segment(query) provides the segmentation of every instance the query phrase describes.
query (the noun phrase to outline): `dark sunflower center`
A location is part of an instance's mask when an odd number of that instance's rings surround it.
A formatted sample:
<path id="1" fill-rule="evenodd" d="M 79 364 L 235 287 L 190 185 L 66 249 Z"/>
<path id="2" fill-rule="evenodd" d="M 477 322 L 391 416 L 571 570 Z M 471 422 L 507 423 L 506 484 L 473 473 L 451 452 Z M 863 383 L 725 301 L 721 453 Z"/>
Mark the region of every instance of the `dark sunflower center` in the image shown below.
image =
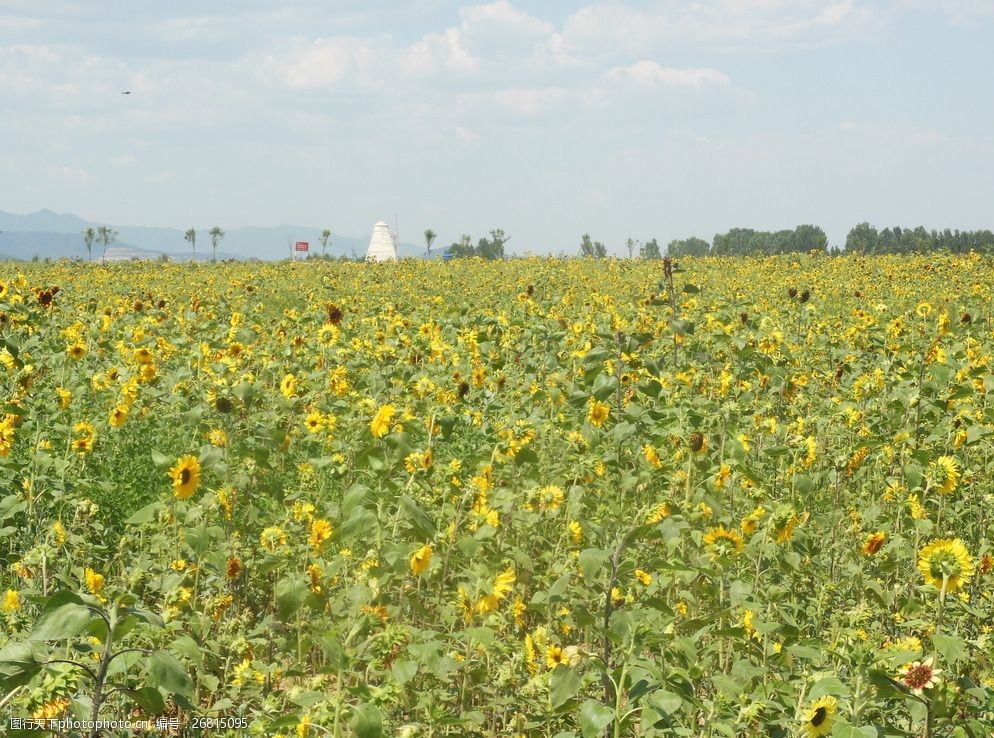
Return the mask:
<path id="1" fill-rule="evenodd" d="M 821 725 L 825 720 L 827 716 L 827 709 L 824 707 L 818 707 L 811 719 L 811 724 L 813 727 L 817 727 Z"/>
<path id="2" fill-rule="evenodd" d="M 185 468 L 181 470 L 180 476 L 181 484 L 185 485 L 189 482 L 190 478 L 190 470 Z"/>

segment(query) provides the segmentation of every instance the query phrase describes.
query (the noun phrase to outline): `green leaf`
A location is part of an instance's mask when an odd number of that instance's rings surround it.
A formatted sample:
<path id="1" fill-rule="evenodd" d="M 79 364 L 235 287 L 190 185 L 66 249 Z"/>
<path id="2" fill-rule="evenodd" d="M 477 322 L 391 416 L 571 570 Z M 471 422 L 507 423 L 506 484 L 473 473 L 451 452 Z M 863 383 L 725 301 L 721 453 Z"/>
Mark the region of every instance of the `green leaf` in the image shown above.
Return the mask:
<path id="1" fill-rule="evenodd" d="M 30 636 L 30 640 L 62 640 L 70 638 L 78 634 L 86 628 L 92 616 L 91 611 L 85 605 L 72 602 L 67 602 L 46 610 L 38 620 Z"/>
<path id="2" fill-rule="evenodd" d="M 378 708 L 373 704 L 366 703 L 355 707 L 353 711 L 353 715 L 350 721 L 350 726 L 354 734 L 358 738 L 379 738 L 383 735 L 382 716 Z"/>
<path id="3" fill-rule="evenodd" d="M 864 727 L 860 728 L 848 724 L 840 720 L 835 722 L 831 734 L 832 738 L 876 738 L 878 734 L 876 729 L 872 727 Z"/>
<path id="4" fill-rule="evenodd" d="M 579 715 L 579 722 L 583 738 L 600 738 L 614 719 L 614 711 L 594 700 L 588 699 L 582 704 Z"/>
<path id="5" fill-rule="evenodd" d="M 814 683 L 810 690 L 809 697 L 812 701 L 827 695 L 842 697 L 849 695 L 849 689 L 836 677 L 826 676 Z"/>
<path id="6" fill-rule="evenodd" d="M 148 682 L 150 686 L 161 688 L 169 693 L 189 696 L 192 692 L 192 682 L 185 667 L 173 656 L 163 651 L 157 651 L 149 658 L 148 671 Z"/>
<path id="7" fill-rule="evenodd" d="M 572 576 L 572 572 L 568 572 L 557 579 L 547 591 L 547 596 L 549 600 L 553 600 L 562 597 L 568 588 Z"/>
<path id="8" fill-rule="evenodd" d="M 353 513 L 342 525 L 338 533 L 338 540 L 344 543 L 361 534 L 371 534 L 376 528 L 378 522 L 376 514 L 364 508 L 358 508 Z"/>
<path id="9" fill-rule="evenodd" d="M 668 690 L 661 689 L 653 692 L 647 697 L 646 702 L 662 715 L 671 715 L 677 713 L 681 708 L 683 704 L 683 699 L 680 695 Z"/>
<path id="10" fill-rule="evenodd" d="M 163 468 L 169 467 L 172 461 L 169 457 L 156 450 L 151 450 L 151 456 L 153 463 L 156 467 Z"/>
<path id="11" fill-rule="evenodd" d="M 26 684 L 42 669 L 42 665 L 36 660 L 30 644 L 23 642 L 11 642 L 0 649 L 0 693 L 8 693 L 13 689 L 21 685 Z"/>
<path id="12" fill-rule="evenodd" d="M 966 657 L 967 654 L 964 642 L 960 639 L 954 636 L 939 634 L 935 634 L 932 638 L 932 642 L 936 649 L 942 656 L 944 660 L 947 664 L 952 665 Z"/>
<path id="13" fill-rule="evenodd" d="M 436 530 L 436 526 L 426 511 L 422 508 L 411 498 L 407 495 L 402 495 L 400 499 L 401 507 L 411 525 L 412 531 L 417 539 L 421 541 L 429 541 L 434 537 Z"/>
<path id="14" fill-rule="evenodd" d="M 579 563 L 584 579 L 589 581 L 595 578 L 600 568 L 607 562 L 611 555 L 609 551 L 601 549 L 585 549 L 579 553 Z"/>
<path id="15" fill-rule="evenodd" d="M 158 511 L 162 508 L 162 504 L 159 500 L 141 508 L 135 512 L 125 520 L 125 525 L 136 525 L 149 523 L 157 519 Z"/>
<path id="16" fill-rule="evenodd" d="M 172 642 L 168 647 L 173 652 L 188 659 L 196 665 L 202 664 L 203 659 L 203 654 L 199 645 L 190 635 L 181 635 Z"/>
<path id="17" fill-rule="evenodd" d="M 145 714 L 152 715 L 159 715 L 163 713 L 165 709 L 165 703 L 161 694 L 158 690 L 152 687 L 146 687 L 136 690 L 125 690 L 128 696 Z"/>
<path id="18" fill-rule="evenodd" d="M 391 668 L 391 672 L 394 679 L 399 684 L 403 685 L 412 679 L 417 673 L 419 666 L 417 661 L 406 659 L 395 661 Z"/>
<path id="19" fill-rule="evenodd" d="M 550 678 L 550 703 L 553 710 L 557 710 L 574 697 L 579 689 L 581 681 L 580 673 L 576 670 L 562 664 L 555 667 Z"/>
<path id="20" fill-rule="evenodd" d="M 300 608 L 306 597 L 308 590 L 307 583 L 303 578 L 296 576 L 289 576 L 279 581 L 276 586 L 276 601 L 279 614 L 285 620 L 289 618 Z"/>

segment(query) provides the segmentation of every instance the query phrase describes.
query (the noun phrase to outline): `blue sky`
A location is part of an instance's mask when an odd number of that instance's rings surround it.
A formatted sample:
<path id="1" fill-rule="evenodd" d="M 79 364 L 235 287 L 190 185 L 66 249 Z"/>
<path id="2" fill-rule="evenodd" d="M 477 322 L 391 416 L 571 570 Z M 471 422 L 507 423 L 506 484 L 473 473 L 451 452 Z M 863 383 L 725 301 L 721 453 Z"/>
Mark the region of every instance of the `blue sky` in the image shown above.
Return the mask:
<path id="1" fill-rule="evenodd" d="M 738 225 L 768 230 L 817 223 L 839 244 L 854 223 L 971 228 L 994 227 L 994 50 L 994 0 L 742 0 L 576 3 L 555 1 L 466 4 L 436 0 L 344 2 L 63 2 L 7 0 L 0 5 L 0 209 L 22 213 L 46 207 L 113 224 L 192 227 L 298 224 L 361 236 L 381 217 L 399 225 L 402 240 L 418 242 L 425 228 L 434 228 L 441 245 L 503 227 L 516 253 L 573 251 L 585 231 L 621 255 L 625 239 L 705 237 Z"/>

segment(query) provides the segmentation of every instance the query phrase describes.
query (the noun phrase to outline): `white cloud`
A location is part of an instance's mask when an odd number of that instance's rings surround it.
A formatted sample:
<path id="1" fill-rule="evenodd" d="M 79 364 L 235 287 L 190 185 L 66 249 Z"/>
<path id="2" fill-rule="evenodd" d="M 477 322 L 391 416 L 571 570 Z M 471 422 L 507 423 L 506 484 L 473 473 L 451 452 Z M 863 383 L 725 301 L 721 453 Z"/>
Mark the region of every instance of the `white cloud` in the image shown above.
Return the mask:
<path id="1" fill-rule="evenodd" d="M 94 177 L 87 172 L 79 168 L 64 166 L 49 166 L 46 170 L 49 178 L 60 183 L 71 185 L 85 185 L 94 183 Z"/>
<path id="2" fill-rule="evenodd" d="M 401 64 L 404 71 L 410 75 L 424 77 L 433 76 L 445 71 L 463 75 L 471 74 L 479 69 L 479 60 L 469 53 L 464 46 L 460 32 L 456 29 L 451 28 L 440 34 L 429 34 L 402 52 Z"/>
<path id="3" fill-rule="evenodd" d="M 468 31 L 477 31 L 486 29 L 492 33 L 500 33 L 520 37 L 540 38 L 551 34 L 554 29 L 552 25 L 516 8 L 504 0 L 490 4 L 462 7 L 459 12 L 462 23 L 462 28 Z"/>
<path id="4" fill-rule="evenodd" d="M 604 78 L 610 82 L 633 83 L 640 86 L 657 86 L 691 88 L 697 89 L 708 86 L 730 87 L 730 80 L 723 72 L 710 68 L 682 68 L 664 67 L 653 61 L 643 60 L 629 66 L 616 67 L 605 73 Z"/>
<path id="5" fill-rule="evenodd" d="M 260 60 L 260 72 L 265 79 L 282 83 L 291 88 L 304 89 L 335 86 L 351 75 L 365 76 L 380 55 L 391 53 L 388 48 L 384 48 L 372 38 L 347 37 L 321 38 L 311 41 L 301 38 L 291 41 L 297 47 L 283 55 L 267 54 Z"/>
<path id="6" fill-rule="evenodd" d="M 532 116 L 546 112 L 551 108 L 563 102 L 568 94 L 565 90 L 554 88 L 526 88 L 522 89 L 507 89 L 488 95 L 487 98 L 505 110 L 513 114 L 521 116 Z"/>
<path id="7" fill-rule="evenodd" d="M 456 138 L 461 144 L 470 145 L 478 143 L 482 138 L 479 134 L 467 128 L 460 126 L 456 126 L 455 131 Z"/>
<path id="8" fill-rule="evenodd" d="M 967 26 L 979 24 L 985 20 L 994 19 L 994 3 L 989 0 L 944 0 L 940 3 L 933 0 L 894 0 L 893 6 L 896 11 L 909 11 L 930 14 L 943 15 L 951 24 Z"/>
<path id="9" fill-rule="evenodd" d="M 639 8 L 617 3 L 599 3 L 583 7 L 566 20 L 560 38 L 553 41 L 561 57 L 582 58 L 591 54 L 603 56 L 637 54 L 704 43 L 716 50 L 743 48 L 767 49 L 789 44 L 816 44 L 861 32 L 872 22 L 873 14 L 867 2 L 854 0 L 730 0 L 708 3 L 686 3 L 666 0 L 649 8 Z"/>

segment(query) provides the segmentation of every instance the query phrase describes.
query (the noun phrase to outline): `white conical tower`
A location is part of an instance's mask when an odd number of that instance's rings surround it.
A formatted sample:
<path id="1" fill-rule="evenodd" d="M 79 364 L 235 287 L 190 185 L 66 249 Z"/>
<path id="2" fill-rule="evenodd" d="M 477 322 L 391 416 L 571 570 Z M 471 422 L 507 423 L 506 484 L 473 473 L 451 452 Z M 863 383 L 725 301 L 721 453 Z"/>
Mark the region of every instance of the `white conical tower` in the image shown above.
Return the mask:
<path id="1" fill-rule="evenodd" d="M 379 221 L 374 225 L 366 256 L 366 261 L 388 261 L 397 259 L 397 253 L 395 237 L 390 231 L 387 223 L 383 221 Z"/>

